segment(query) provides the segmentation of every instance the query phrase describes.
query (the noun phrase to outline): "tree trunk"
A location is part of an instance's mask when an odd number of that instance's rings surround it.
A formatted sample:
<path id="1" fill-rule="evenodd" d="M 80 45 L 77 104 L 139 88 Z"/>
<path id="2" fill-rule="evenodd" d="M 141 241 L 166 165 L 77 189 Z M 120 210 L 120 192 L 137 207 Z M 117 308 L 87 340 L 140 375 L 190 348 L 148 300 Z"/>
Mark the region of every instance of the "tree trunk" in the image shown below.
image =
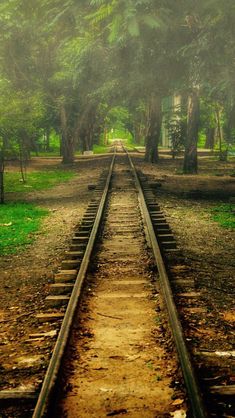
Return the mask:
<path id="1" fill-rule="evenodd" d="M 216 109 L 215 111 L 216 115 L 217 129 L 219 141 L 219 157 L 220 161 L 227 161 L 227 150 L 222 151 L 224 150 L 222 148 L 223 140 L 223 128 L 221 124 L 221 110 L 218 105 L 217 107 L 216 105 Z"/>
<path id="2" fill-rule="evenodd" d="M 61 121 L 61 127 L 62 133 L 61 148 L 62 160 L 62 164 L 72 164 L 74 161 L 74 137 L 71 132 L 71 128 L 69 128 L 68 124 L 66 111 L 64 106 L 62 106 L 61 109 L 61 115 L 60 113 Z"/>
<path id="3" fill-rule="evenodd" d="M 87 131 L 82 129 L 80 132 L 79 139 L 80 137 L 81 148 L 82 152 L 89 151 L 90 149 L 90 143 L 89 136 Z"/>
<path id="4" fill-rule="evenodd" d="M 134 137 L 136 144 L 138 144 L 139 145 L 141 141 L 141 123 L 135 122 L 134 127 Z"/>
<path id="5" fill-rule="evenodd" d="M 45 134 L 44 132 L 45 138 L 45 151 L 48 152 L 50 151 L 50 128 L 47 127 L 45 130 Z"/>
<path id="6" fill-rule="evenodd" d="M 90 151 L 90 140 L 88 132 L 86 130 L 84 137 L 84 150 L 86 151 Z"/>
<path id="7" fill-rule="evenodd" d="M 162 122 L 162 116 L 161 97 L 152 95 L 149 105 L 148 130 L 146 138 L 146 142 L 145 161 L 153 163 L 157 163 L 159 159 L 158 151 L 158 147 L 160 139 Z"/>
<path id="8" fill-rule="evenodd" d="M 227 144 L 232 144 L 234 141 L 234 137 L 235 131 L 234 133 L 235 125 L 235 97 L 231 93 L 231 97 L 227 99 L 227 103 L 225 105 L 224 110 L 226 117 L 223 124 L 223 131 Z"/>
<path id="9" fill-rule="evenodd" d="M 23 129 L 20 134 L 19 141 L 19 158 L 20 168 L 21 178 L 24 184 L 25 182 L 26 184 L 27 176 L 27 163 L 30 157 L 30 151 L 29 153 L 30 143 L 30 138 L 28 138 L 26 133 Z"/>
<path id="10" fill-rule="evenodd" d="M 215 143 L 215 128 L 213 127 L 209 127 L 208 129 L 207 127 L 206 135 L 206 139 L 205 148 L 211 149 L 211 151 L 214 147 Z"/>
<path id="11" fill-rule="evenodd" d="M 199 122 L 200 110 L 198 89 L 194 89 L 189 96 L 188 101 L 187 129 L 187 134 L 185 147 L 184 162 L 183 170 L 185 174 L 196 174 L 198 169 L 197 160 L 197 148 L 199 128 Z"/>
<path id="12" fill-rule="evenodd" d="M 1 150 L 0 148 L 0 204 L 3 204 L 5 202 L 4 195 L 4 170 L 5 166 L 4 161 L 4 151 L 3 149 Z"/>
<path id="13" fill-rule="evenodd" d="M 104 128 L 104 134 L 103 132 L 104 138 L 104 145 L 107 145 L 108 143 L 108 131 L 106 125 Z"/>
<path id="14" fill-rule="evenodd" d="M 72 164 L 74 161 L 74 141 L 73 136 L 66 132 L 66 136 L 63 132 L 62 137 L 61 148 L 62 160 L 62 164 Z"/>

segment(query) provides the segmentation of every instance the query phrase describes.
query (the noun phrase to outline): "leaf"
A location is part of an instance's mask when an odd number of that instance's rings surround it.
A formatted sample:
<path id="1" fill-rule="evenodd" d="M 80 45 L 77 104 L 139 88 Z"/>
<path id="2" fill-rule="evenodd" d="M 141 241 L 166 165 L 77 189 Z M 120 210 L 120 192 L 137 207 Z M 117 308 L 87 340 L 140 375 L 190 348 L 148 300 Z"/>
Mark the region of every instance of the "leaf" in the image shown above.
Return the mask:
<path id="1" fill-rule="evenodd" d="M 136 37 L 138 37 L 140 34 L 139 25 L 136 19 L 134 18 L 132 18 L 128 26 L 128 30 L 131 36 Z"/>
<path id="2" fill-rule="evenodd" d="M 12 222 L 10 222 L 8 223 L 0 224 L 0 226 L 3 226 L 7 227 L 12 226 Z"/>
<path id="3" fill-rule="evenodd" d="M 184 403 L 184 400 L 180 399 L 176 399 L 172 404 L 172 405 L 176 406 L 180 405 Z"/>
<path id="4" fill-rule="evenodd" d="M 176 411 L 172 413 L 171 412 L 171 416 L 174 418 L 186 418 L 187 415 L 185 410 L 178 410 Z"/>
<path id="5" fill-rule="evenodd" d="M 159 19 L 149 15 L 147 15 L 143 17 L 143 20 L 145 24 L 151 28 L 160 28 L 162 26 L 162 22 Z"/>
<path id="6" fill-rule="evenodd" d="M 113 22 L 109 26 L 110 31 L 109 40 L 110 43 L 117 41 L 118 37 L 119 36 L 122 25 L 122 17 L 121 15 L 117 15 Z"/>

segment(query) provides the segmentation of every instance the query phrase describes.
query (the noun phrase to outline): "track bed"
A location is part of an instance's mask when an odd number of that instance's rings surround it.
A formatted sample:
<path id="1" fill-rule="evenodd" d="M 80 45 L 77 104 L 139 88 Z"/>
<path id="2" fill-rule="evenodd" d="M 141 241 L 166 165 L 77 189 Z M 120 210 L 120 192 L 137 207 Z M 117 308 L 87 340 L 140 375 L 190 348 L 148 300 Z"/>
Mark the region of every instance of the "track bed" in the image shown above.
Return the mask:
<path id="1" fill-rule="evenodd" d="M 131 417 L 159 417 L 175 410 L 174 401 L 180 394 L 173 389 L 177 361 L 175 356 L 169 355 L 165 348 L 165 340 L 162 333 L 161 320 L 157 312 L 160 310 L 158 294 L 149 269 L 149 259 L 138 201 L 133 180 L 127 166 L 119 162 L 115 166 L 108 206 L 106 211 L 101 243 L 100 243 L 94 266 L 96 271 L 88 276 L 90 295 L 86 303 L 86 307 L 80 317 L 77 330 L 73 334 L 73 343 L 70 349 L 72 360 L 66 360 L 64 368 L 68 389 L 55 416 L 62 417 L 100 417 L 123 413 Z"/>

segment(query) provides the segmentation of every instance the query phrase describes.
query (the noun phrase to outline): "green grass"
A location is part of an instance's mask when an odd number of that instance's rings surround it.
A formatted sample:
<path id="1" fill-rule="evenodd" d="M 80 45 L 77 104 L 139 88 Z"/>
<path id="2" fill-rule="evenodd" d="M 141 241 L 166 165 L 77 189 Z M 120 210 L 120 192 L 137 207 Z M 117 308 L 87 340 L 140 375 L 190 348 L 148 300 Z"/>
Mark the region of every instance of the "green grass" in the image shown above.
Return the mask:
<path id="1" fill-rule="evenodd" d="M 73 171 L 53 170 L 49 171 L 43 171 L 31 172 L 27 174 L 27 180 L 25 184 L 21 181 L 21 177 L 19 173 L 13 172 L 5 172 L 5 192 L 28 192 L 34 190 L 39 190 L 52 188 L 52 187 L 61 182 L 69 181 L 75 174 Z"/>
<path id="2" fill-rule="evenodd" d="M 23 203 L 10 203 L 8 204 L 0 205 L 0 255 L 7 255 L 16 253 L 19 249 L 24 249 L 25 246 L 31 243 L 34 239 L 36 234 L 40 227 L 42 217 L 46 216 L 48 212 L 47 210 L 37 207 L 31 204 Z"/>
<path id="3" fill-rule="evenodd" d="M 106 153 L 110 151 L 110 147 L 108 145 L 104 145 L 100 144 L 102 145 L 95 144 L 94 146 L 93 144 L 93 150 L 94 154 L 101 154 Z"/>
<path id="4" fill-rule="evenodd" d="M 61 157 L 59 148 L 58 150 L 46 151 L 38 151 L 37 153 L 33 151 L 31 152 L 31 156 L 34 157 Z"/>
<path id="5" fill-rule="evenodd" d="M 212 211 L 213 220 L 219 223 L 222 227 L 226 228 L 230 228 L 234 229 L 235 227 L 235 205 L 229 204 L 223 204 L 214 208 Z"/>
<path id="6" fill-rule="evenodd" d="M 132 136 L 130 135 L 132 134 L 128 134 L 128 136 L 123 138 L 123 143 L 129 150 L 133 150 L 137 148 L 142 148 L 144 147 L 144 143 L 143 139 L 140 143 L 136 143 Z"/>

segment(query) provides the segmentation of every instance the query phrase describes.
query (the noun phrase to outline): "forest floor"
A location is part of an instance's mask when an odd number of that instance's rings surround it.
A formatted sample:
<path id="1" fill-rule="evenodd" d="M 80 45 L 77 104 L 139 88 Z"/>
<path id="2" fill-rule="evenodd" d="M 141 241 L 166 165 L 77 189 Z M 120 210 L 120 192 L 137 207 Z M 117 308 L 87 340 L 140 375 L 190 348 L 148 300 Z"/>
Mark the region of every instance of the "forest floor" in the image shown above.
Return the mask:
<path id="1" fill-rule="evenodd" d="M 214 209 L 227 203 L 231 203 L 234 223 L 235 213 L 234 209 L 235 197 L 235 160 L 225 163 L 204 156 L 199 159 L 199 175 L 186 175 L 178 174 L 182 166 L 182 159 L 171 160 L 166 156 L 156 165 L 145 163 L 141 157 L 136 157 L 135 162 L 138 168 L 147 175 L 148 181 L 152 182 L 157 199 L 171 227 L 179 249 L 184 261 L 188 268 L 190 278 L 194 280 L 198 289 L 203 291 L 206 306 L 215 313 L 214 321 L 218 326 L 218 333 L 220 327 L 230 329 L 234 328 L 235 318 L 235 229 L 223 227 L 213 219 Z M 235 349 L 234 333 L 230 348 Z M 232 338 L 228 332 L 227 339 Z"/>
<path id="2" fill-rule="evenodd" d="M 52 189 L 24 194 L 23 200 L 34 203 L 49 210 L 49 215 L 42 222 L 42 226 L 33 243 L 22 252 L 15 255 L 0 257 L 0 308 L 1 340 L 0 346 L 1 356 L 0 379 L 1 389 L 9 388 L 9 382 L 14 387 L 19 386 L 21 381 L 14 380 L 14 370 L 22 370 L 23 376 L 27 371 L 27 367 L 41 369 L 43 375 L 45 362 L 50 354 L 52 343 L 46 343 L 43 359 L 39 357 L 34 345 L 27 346 L 28 337 L 35 326 L 35 314 L 41 311 L 45 304 L 48 288 L 63 259 L 63 255 L 67 248 L 74 228 L 81 218 L 94 192 L 88 189 L 88 184 L 95 184 L 103 170 L 109 164 L 110 156 L 101 155 L 88 158 L 78 158 L 73 167 L 76 171 L 76 176 L 71 180 Z M 199 161 L 199 174 L 194 176 L 180 175 L 181 159 L 173 160 L 165 154 L 158 165 L 144 163 L 142 155 L 135 153 L 134 157 L 136 164 L 148 177 L 151 182 L 158 183 L 156 191 L 160 205 L 165 214 L 176 238 L 178 245 L 191 269 L 191 273 L 200 286 L 211 290 L 208 302 L 217 313 L 217 318 L 227 322 L 229 327 L 235 324 L 235 311 L 232 307 L 235 292 L 234 275 L 235 259 L 234 254 L 235 230 L 223 228 L 212 219 L 211 209 L 235 197 L 234 162 L 222 163 L 207 157 L 201 157 Z M 28 170 L 46 170 L 61 163 L 59 159 L 33 158 Z M 13 193 L 7 196 L 8 201 L 22 200 L 22 195 Z M 13 171 L 17 168 L 13 165 L 6 168 Z"/>

